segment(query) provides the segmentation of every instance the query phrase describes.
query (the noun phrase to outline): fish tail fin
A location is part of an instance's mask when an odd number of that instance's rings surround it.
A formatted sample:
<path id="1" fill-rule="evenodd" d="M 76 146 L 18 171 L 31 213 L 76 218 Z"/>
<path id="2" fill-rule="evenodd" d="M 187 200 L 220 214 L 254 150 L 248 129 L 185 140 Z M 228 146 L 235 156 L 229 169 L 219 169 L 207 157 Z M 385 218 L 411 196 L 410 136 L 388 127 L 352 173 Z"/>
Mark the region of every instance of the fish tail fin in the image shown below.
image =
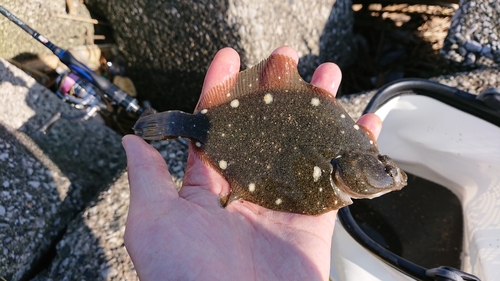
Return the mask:
<path id="1" fill-rule="evenodd" d="M 204 114 L 191 114 L 180 111 L 166 111 L 168 112 L 157 113 L 144 116 L 141 116 L 133 128 L 136 134 L 146 140 L 162 140 L 183 137 L 193 139 L 204 143 L 206 140 L 209 121 Z"/>

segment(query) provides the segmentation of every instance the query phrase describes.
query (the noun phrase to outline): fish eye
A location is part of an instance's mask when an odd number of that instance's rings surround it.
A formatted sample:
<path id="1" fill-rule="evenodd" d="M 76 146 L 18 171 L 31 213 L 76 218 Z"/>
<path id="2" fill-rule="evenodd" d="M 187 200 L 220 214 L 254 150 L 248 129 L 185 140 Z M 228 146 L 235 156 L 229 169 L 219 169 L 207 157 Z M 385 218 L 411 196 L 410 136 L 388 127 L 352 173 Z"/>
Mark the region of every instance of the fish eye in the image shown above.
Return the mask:
<path id="1" fill-rule="evenodd" d="M 386 165 L 384 169 L 386 173 L 390 176 L 394 178 L 395 177 L 398 175 L 398 171 L 397 170 L 394 166 L 388 165 Z"/>
<path id="2" fill-rule="evenodd" d="M 383 163 L 386 163 L 391 160 L 390 159 L 388 156 L 384 155 L 378 155 L 378 160 Z"/>

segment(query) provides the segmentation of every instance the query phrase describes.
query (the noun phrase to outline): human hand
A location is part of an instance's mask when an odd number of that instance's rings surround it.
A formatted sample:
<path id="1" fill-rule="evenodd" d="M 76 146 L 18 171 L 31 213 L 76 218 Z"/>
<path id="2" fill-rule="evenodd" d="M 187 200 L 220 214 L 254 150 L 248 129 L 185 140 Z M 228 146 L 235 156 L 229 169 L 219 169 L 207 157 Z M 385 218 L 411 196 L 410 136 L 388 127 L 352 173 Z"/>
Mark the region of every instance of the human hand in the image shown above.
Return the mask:
<path id="1" fill-rule="evenodd" d="M 125 244 L 141 280 L 327 280 L 329 275 L 331 242 L 336 216 L 336 210 L 319 216 L 312 216 L 272 211 L 246 201 L 234 201 L 224 209 L 220 207 L 218 198 L 231 190 L 224 178 L 197 158 L 190 147 L 183 187 L 177 192 L 164 160 L 158 152 L 137 136 L 129 135 L 122 138 L 127 155 L 130 190 L 130 205 L 125 234 Z M 239 56 L 234 50 L 227 48 L 217 53 L 206 75 L 202 95 L 213 87 L 239 71 Z M 325 63 L 318 67 L 313 76 L 311 83 L 332 93 L 336 93 L 341 79 L 341 72 L 335 64 Z M 368 128 L 378 137 L 381 127 L 381 120 L 373 114 L 362 116 L 357 123 Z M 281 47 L 273 52 L 291 57 L 298 61 L 298 54 L 291 47 Z"/>

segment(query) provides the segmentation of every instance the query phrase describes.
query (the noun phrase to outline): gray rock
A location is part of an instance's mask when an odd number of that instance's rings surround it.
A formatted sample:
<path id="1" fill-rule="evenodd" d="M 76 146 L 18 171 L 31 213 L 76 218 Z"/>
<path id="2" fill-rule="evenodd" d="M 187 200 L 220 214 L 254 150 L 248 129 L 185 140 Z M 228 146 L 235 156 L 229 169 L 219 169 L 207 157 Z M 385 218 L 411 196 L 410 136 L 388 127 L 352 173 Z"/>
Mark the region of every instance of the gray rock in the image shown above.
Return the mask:
<path id="1" fill-rule="evenodd" d="M 124 246 L 124 235 L 125 225 L 129 204 L 129 188 L 127 174 L 123 173 L 108 189 L 101 192 L 98 198 L 91 203 L 89 207 L 74 220 L 68 228 L 67 233 L 57 245 L 57 253 L 49 268 L 32 280 L 70 280 L 75 279 L 96 280 L 137 280 L 134 267 Z M 187 159 L 187 142 L 183 140 L 167 140 L 151 144 L 164 156 L 178 189 L 181 186 Z"/>
<path id="2" fill-rule="evenodd" d="M 486 45 L 482 47 L 481 51 L 481 55 L 486 57 L 490 59 L 493 59 L 493 56 L 491 47 L 488 45 Z"/>
<path id="3" fill-rule="evenodd" d="M 485 46 L 490 46 L 494 50 L 500 35 L 500 26 L 498 23 L 500 20 L 500 5 L 497 0 L 461 0 L 459 4 L 459 8 L 453 17 L 452 22 L 442 48 L 441 52 L 446 58 L 460 65 L 469 67 L 494 66 L 500 64 L 500 57 L 494 56 L 490 56 L 488 52 L 482 52 Z M 453 44 L 458 44 L 460 48 L 456 48 Z M 461 52 L 463 47 L 468 52 Z"/>
<path id="4" fill-rule="evenodd" d="M 8 280 L 19 280 L 28 278 L 33 271 L 33 266 L 43 260 L 47 251 L 73 218 L 104 186 L 108 185 L 125 166 L 125 159 L 120 137 L 101 123 L 94 119 L 83 122 L 58 121 L 45 135 L 38 130 L 59 109 L 68 114 L 76 114 L 68 104 L 64 104 L 51 92 L 38 84 L 31 77 L 0 58 L 0 102 L 3 106 L 0 112 L 0 152 L 1 158 L 0 181 L 2 185 L 0 203 L 5 209 L 5 213 L 0 219 L 2 226 L 0 248 L 7 250 L 0 252 L 0 276 Z M 106 165 L 101 167 L 96 164 L 102 159 Z"/>
<path id="5" fill-rule="evenodd" d="M 340 67 L 344 67 L 348 66 L 354 62 L 357 49 L 356 37 L 353 34 L 353 13 L 351 0 L 343 1 L 337 0 L 334 5 L 329 16 L 320 39 L 320 62 L 330 61 L 337 63 Z M 314 69 L 318 65 L 313 65 Z"/>
<path id="6" fill-rule="evenodd" d="M 215 53 L 223 47 L 230 46 L 236 49 L 241 55 L 243 68 L 253 65 L 266 58 L 276 47 L 286 44 L 294 47 L 303 59 L 299 67 L 303 76 L 308 76 L 321 60 L 333 60 L 338 59 L 340 63 L 349 62 L 354 50 L 341 42 L 351 39 L 353 17 L 350 11 L 350 0 L 287 1 L 247 0 L 232 0 L 228 1 L 210 0 L 196 1 L 184 0 L 180 1 L 86 0 L 87 6 L 108 19 L 114 29 L 117 44 L 124 57 L 128 59 L 128 72 L 136 84 L 139 98 L 148 99 L 158 110 L 175 109 L 190 111 L 195 107 L 202 86 L 205 73 Z M 336 11 L 339 6 L 340 12 Z"/>
<path id="7" fill-rule="evenodd" d="M 465 64 L 468 65 L 473 66 L 476 61 L 476 55 L 473 53 L 469 53 L 466 55 L 466 59 Z"/>
<path id="8" fill-rule="evenodd" d="M 42 1 L 32 0 L 2 0 L 0 4 L 1 5 L 55 44 L 62 48 L 68 49 L 70 47 L 94 43 L 87 41 L 87 34 L 93 35 L 94 31 L 93 24 L 80 21 L 76 21 L 52 16 L 55 14 L 62 14 L 67 15 L 65 0 Z M 2 15 L 0 17 L 0 57 L 9 59 L 22 54 L 49 54 L 52 52 L 16 25 Z M 78 1 L 73 1 L 76 13 L 74 16 L 90 19 L 90 13 L 83 4 Z"/>
<path id="9" fill-rule="evenodd" d="M 482 46 L 480 43 L 472 40 L 470 41 L 465 42 L 464 47 L 467 51 L 474 52 L 476 53 L 481 51 L 483 47 Z"/>
<path id="10" fill-rule="evenodd" d="M 484 90 L 488 88 L 500 88 L 500 69 L 496 68 L 485 68 L 467 72 L 463 72 L 451 75 L 442 76 L 431 79 L 449 86 L 457 88 L 461 90 L 466 91 L 473 94 L 479 94 Z"/>
<path id="11" fill-rule="evenodd" d="M 134 267 L 124 246 L 124 232 L 129 200 L 129 192 L 127 174 L 123 173 L 107 190 L 103 191 L 95 201 L 72 221 L 68 228 L 67 233 L 57 245 L 57 253 L 49 268 L 31 280 L 138 280 Z"/>
<path id="12" fill-rule="evenodd" d="M 81 213 L 70 223 L 67 232 L 57 246 L 57 253 L 49 268 L 33 279 L 35 280 L 137 280 L 134 268 L 123 244 L 123 236 L 128 206 L 129 193 L 126 173 L 122 173 L 116 181 L 112 183 Z M 60 207 L 56 204 L 63 204 L 59 201 L 56 182 L 44 182 L 41 178 L 48 173 L 44 170 L 60 169 L 62 177 L 66 174 L 59 165 L 53 168 L 48 161 L 37 164 L 38 158 L 31 161 L 21 161 L 16 158 L 18 154 L 24 157 L 23 150 L 31 145 L 20 145 L 15 142 L 0 143 L 0 155 L 6 155 L 2 161 L 21 163 L 26 175 L 30 175 L 26 180 L 26 188 L 14 194 L 15 189 L 9 189 L 19 185 L 15 180 L 8 178 L 0 178 L 3 187 L 9 191 L 1 194 L 1 200 L 11 200 L 15 195 L 25 200 L 37 200 L 38 195 L 34 190 L 51 190 L 55 201 L 39 213 L 46 213 L 57 214 Z M 500 87 L 499 70 L 490 68 L 467 73 L 435 78 L 436 81 L 474 93 L 478 93 L 488 87 Z M 177 185 L 181 186 L 187 155 L 187 149 L 186 142 L 179 140 L 152 143 L 165 159 Z M 354 119 L 358 119 L 369 100 L 373 96 L 373 92 L 346 96 L 339 98 L 340 102 Z M 18 114 L 12 110 L 7 113 L 16 116 L 11 122 L 26 132 L 31 132 L 33 125 L 24 126 L 27 120 L 44 112 Z M 0 253 L 0 257 L 8 257 L 11 253 L 10 245 L 16 243 L 16 237 L 8 235 L 1 239 L 4 251 Z M 30 216 L 18 221 L 21 223 L 43 227 L 47 222 L 32 215 L 36 221 L 32 222 Z M 12 208 L 10 204 L 0 201 L 0 205 L 5 208 L 4 217 L 9 217 L 10 212 L 16 212 L 16 207 Z M 9 84 L 20 84 L 22 80 L 17 80 L 12 78 L 8 80 L 14 82 L 0 84 L 0 98 L 2 94 L 2 88 L 11 89 Z M 11 222 L 5 222 L 0 215 L 0 226 L 2 230 L 11 227 Z M 28 137 L 28 133 L 24 133 L 11 129 L 10 133 Z M 3 272 L 4 268 L 0 267 L 0 276 L 9 276 Z M 63 177 L 64 183 L 70 186 L 70 180 Z M 15 72 L 14 78 L 22 74 Z M 92 172 L 84 171 L 93 177 Z M 73 155 L 82 155 L 82 151 Z M 105 157 L 102 163 L 108 163 Z M 49 100 L 48 96 L 41 100 Z M 5 264 L 0 259 L 0 265 Z M 9 65 L 6 69 L 13 68 Z M 0 136 L 0 140 L 6 139 Z M 119 145 L 119 139 L 115 142 Z"/>

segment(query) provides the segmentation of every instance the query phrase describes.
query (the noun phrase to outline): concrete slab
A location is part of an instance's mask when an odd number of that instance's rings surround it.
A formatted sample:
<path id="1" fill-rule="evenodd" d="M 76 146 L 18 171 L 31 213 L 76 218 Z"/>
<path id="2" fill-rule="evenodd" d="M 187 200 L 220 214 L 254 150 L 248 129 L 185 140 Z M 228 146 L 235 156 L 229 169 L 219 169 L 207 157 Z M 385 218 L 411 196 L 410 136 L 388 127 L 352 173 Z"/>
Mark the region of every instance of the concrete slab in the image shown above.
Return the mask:
<path id="1" fill-rule="evenodd" d="M 10 280 L 19 280 L 32 275 L 58 237 L 63 234 L 67 225 L 85 206 L 125 168 L 125 155 L 121 145 L 121 137 L 98 121 L 93 119 L 83 122 L 58 121 L 45 135 L 38 129 L 59 110 L 69 114 L 75 114 L 75 110 L 67 104 L 63 104 L 51 91 L 38 84 L 31 77 L 0 58 L 0 193 L 0 223 L 1 227 L 0 252 L 0 276 Z"/>

